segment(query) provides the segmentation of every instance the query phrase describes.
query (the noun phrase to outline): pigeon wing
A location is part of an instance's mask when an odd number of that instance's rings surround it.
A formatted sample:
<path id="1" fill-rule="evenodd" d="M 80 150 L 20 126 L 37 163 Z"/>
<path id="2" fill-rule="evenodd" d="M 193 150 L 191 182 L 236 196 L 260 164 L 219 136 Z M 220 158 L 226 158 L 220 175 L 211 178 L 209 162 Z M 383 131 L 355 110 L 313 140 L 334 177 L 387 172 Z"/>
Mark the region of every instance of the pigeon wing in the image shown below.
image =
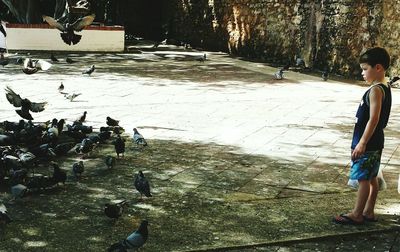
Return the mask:
<path id="1" fill-rule="evenodd" d="M 89 26 L 93 22 L 95 18 L 95 14 L 93 14 L 81 18 L 75 21 L 72 25 L 73 29 L 76 31 L 81 31 L 84 27 Z"/>
<path id="2" fill-rule="evenodd" d="M 17 107 L 21 107 L 22 103 L 22 97 L 21 99 L 20 95 L 16 94 L 10 87 L 6 86 L 6 88 L 5 88 L 7 100 L 14 106 Z"/>
<path id="3" fill-rule="evenodd" d="M 63 32 L 65 31 L 65 29 L 64 25 L 63 25 L 55 20 L 55 19 L 49 16 L 47 16 L 43 15 L 42 17 L 44 22 L 45 20 L 50 26 L 58 29 L 59 30 Z"/>
<path id="4" fill-rule="evenodd" d="M 31 110 L 33 112 L 40 112 L 44 110 L 46 105 L 47 105 L 47 102 L 43 102 L 39 103 L 32 102 L 31 105 L 30 111 Z"/>

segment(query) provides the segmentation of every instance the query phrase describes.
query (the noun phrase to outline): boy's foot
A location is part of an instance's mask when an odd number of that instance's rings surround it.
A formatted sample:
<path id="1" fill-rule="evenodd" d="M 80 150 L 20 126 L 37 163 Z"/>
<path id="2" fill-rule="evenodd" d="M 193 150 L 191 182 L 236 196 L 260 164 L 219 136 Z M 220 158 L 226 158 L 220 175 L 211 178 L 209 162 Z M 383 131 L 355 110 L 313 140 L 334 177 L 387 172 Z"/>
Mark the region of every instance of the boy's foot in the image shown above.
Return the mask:
<path id="1" fill-rule="evenodd" d="M 358 221 L 354 220 L 348 216 L 344 214 L 340 214 L 340 215 L 334 217 L 333 220 L 334 223 L 344 225 L 360 225 L 364 223 L 364 221 Z"/>
<path id="2" fill-rule="evenodd" d="M 370 217 L 366 215 L 363 215 L 363 218 L 365 222 L 376 222 L 379 220 L 374 216 L 372 216 Z"/>

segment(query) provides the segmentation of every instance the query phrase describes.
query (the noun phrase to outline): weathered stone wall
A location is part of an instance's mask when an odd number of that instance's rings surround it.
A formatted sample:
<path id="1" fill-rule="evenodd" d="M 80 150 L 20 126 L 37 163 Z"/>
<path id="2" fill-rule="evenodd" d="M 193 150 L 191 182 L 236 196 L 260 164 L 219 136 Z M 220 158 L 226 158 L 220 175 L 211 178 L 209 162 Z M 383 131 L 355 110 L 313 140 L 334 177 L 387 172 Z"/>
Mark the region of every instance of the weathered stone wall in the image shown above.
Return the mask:
<path id="1" fill-rule="evenodd" d="M 221 50 L 259 60 L 283 64 L 288 61 L 294 62 L 296 55 L 302 56 L 308 66 L 321 69 L 327 66 L 336 73 L 355 76 L 359 74 L 358 55 L 367 48 L 378 45 L 386 47 L 393 57 L 392 74 L 398 73 L 397 69 L 400 65 L 397 55 L 400 49 L 400 41 L 398 37 L 400 30 L 400 0 L 394 0 L 283 0 L 172 0 L 170 8 L 170 18 L 168 28 L 171 37 L 184 40 L 192 45 L 209 49 Z"/>

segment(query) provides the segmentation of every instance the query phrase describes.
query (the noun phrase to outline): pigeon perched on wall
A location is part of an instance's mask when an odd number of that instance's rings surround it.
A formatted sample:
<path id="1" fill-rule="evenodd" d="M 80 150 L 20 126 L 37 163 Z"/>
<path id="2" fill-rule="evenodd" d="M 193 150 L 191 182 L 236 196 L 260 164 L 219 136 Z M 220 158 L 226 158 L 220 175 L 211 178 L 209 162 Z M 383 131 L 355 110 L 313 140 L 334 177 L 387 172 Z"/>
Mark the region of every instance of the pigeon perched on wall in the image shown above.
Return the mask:
<path id="1" fill-rule="evenodd" d="M 115 165 L 116 161 L 115 157 L 110 156 L 108 155 L 105 159 L 105 164 L 106 164 L 108 169 L 112 169 Z"/>
<path id="2" fill-rule="evenodd" d="M 106 118 L 106 124 L 109 126 L 117 126 L 119 125 L 119 121 L 112 118 L 108 116 Z"/>
<path id="3" fill-rule="evenodd" d="M 148 238 L 148 222 L 147 220 L 143 220 L 140 225 L 138 229 L 132 233 L 125 239 L 120 242 L 113 244 L 108 248 L 108 252 L 117 252 L 131 250 L 135 251 L 137 250 L 144 245 Z"/>
<path id="4" fill-rule="evenodd" d="M 40 112 L 44 110 L 47 103 L 48 102 L 43 102 L 39 103 L 33 102 L 26 98 L 22 99 L 20 95 L 16 94 L 11 88 L 7 86 L 5 89 L 6 93 L 7 100 L 15 107 L 21 107 L 21 109 L 20 110 L 16 110 L 17 114 L 21 116 L 23 118 L 29 120 L 33 120 L 33 118 L 29 111 L 36 112 Z"/>
<path id="5" fill-rule="evenodd" d="M 126 206 L 127 202 L 126 200 L 120 200 L 116 202 L 105 203 L 104 212 L 107 217 L 114 219 L 118 219 L 122 214 L 125 206 Z"/>
<path id="6" fill-rule="evenodd" d="M 139 192 L 141 196 L 141 199 L 143 194 L 147 197 L 152 197 L 152 195 L 150 191 L 150 185 L 147 179 L 144 175 L 142 171 L 139 171 L 138 174 L 135 175 L 134 185 L 135 187 Z"/>
<path id="7" fill-rule="evenodd" d="M 92 14 L 78 19 L 74 22 L 73 23 L 67 22 L 63 24 L 63 23 L 58 22 L 53 18 L 52 17 L 43 15 L 42 17 L 44 22 L 45 21 L 51 26 L 61 31 L 60 35 L 62 39 L 66 44 L 70 45 L 74 45 L 78 43 L 81 39 L 82 35 L 75 34 L 74 30 L 75 31 L 79 32 L 87 26 L 88 26 L 93 22 L 95 18 L 95 14 Z"/>
<path id="8" fill-rule="evenodd" d="M 91 65 L 90 67 L 82 71 L 82 74 L 86 74 L 90 76 L 95 70 L 95 65 Z"/>
<path id="9" fill-rule="evenodd" d="M 81 178 L 82 174 L 84 171 L 84 166 L 83 161 L 79 161 L 79 162 L 74 163 L 72 167 L 72 170 L 74 175 L 77 179 Z"/>
<path id="10" fill-rule="evenodd" d="M 133 139 L 134 143 L 136 143 L 138 145 L 147 146 L 147 143 L 143 136 L 140 134 L 136 128 L 133 128 L 134 133 L 133 135 Z"/>
<path id="11" fill-rule="evenodd" d="M 121 154 L 123 158 L 125 150 L 125 139 L 121 138 L 120 134 L 119 136 L 118 134 L 117 137 L 113 143 L 114 145 L 117 156 L 118 159 L 120 154 Z"/>
<path id="12" fill-rule="evenodd" d="M 7 210 L 7 209 L 4 204 L 0 204 L 0 225 L 3 224 L 7 224 L 11 222 L 12 220 L 9 216 Z"/>

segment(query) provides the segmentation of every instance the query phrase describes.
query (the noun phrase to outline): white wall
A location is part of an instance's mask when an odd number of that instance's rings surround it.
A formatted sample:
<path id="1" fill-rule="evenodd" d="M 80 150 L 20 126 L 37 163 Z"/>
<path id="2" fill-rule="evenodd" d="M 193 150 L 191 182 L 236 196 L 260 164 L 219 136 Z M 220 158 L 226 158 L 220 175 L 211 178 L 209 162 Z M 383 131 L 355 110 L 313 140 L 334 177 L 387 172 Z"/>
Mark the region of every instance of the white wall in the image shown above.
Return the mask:
<path id="1" fill-rule="evenodd" d="M 98 30 L 93 28 L 84 30 L 76 34 L 83 35 L 79 43 L 75 45 L 66 45 L 60 36 L 60 32 L 56 29 L 42 28 L 25 28 L 7 27 L 7 50 L 41 50 L 64 51 L 108 51 L 119 52 L 124 51 L 124 29 L 107 30 L 103 29 Z"/>

